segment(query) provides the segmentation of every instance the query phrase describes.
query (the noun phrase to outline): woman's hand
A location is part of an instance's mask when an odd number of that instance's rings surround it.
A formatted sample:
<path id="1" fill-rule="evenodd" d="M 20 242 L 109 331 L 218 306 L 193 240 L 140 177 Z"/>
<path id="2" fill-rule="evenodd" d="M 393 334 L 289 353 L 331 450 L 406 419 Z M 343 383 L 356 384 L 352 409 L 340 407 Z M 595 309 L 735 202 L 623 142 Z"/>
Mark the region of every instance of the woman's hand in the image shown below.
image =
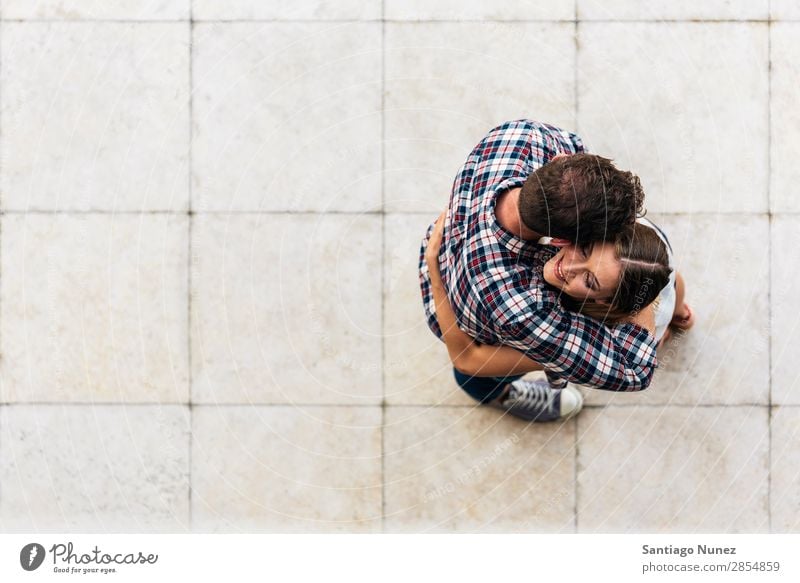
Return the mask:
<path id="1" fill-rule="evenodd" d="M 653 336 L 655 337 L 655 312 L 654 308 L 655 300 L 637 312 L 634 313 L 629 316 L 628 321 L 645 329 Z"/>
<path id="2" fill-rule="evenodd" d="M 426 262 L 428 266 L 429 272 L 433 272 L 438 273 L 439 269 L 438 259 L 439 253 L 443 238 L 444 224 L 447 210 L 446 210 L 439 215 L 434 225 L 433 230 L 427 244 L 425 255 Z"/>
<path id="3" fill-rule="evenodd" d="M 435 305 L 435 315 L 450 357 L 455 368 L 466 374 L 477 376 L 507 376 L 511 374 L 520 374 L 536 370 L 542 370 L 542 366 L 529 359 L 522 353 L 510 347 L 481 345 L 475 341 L 458 327 L 456 316 L 441 279 L 439 263 L 439 252 L 442 243 L 446 211 L 436 220 L 426 247 L 425 258 L 429 271 L 431 292 Z"/>

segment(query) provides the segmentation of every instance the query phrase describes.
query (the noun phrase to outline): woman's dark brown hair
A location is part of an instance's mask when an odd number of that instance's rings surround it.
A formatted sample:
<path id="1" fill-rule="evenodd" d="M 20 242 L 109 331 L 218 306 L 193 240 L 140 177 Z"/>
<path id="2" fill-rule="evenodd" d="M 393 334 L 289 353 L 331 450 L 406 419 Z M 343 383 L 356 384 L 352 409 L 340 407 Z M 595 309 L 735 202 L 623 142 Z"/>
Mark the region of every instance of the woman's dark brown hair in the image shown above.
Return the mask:
<path id="1" fill-rule="evenodd" d="M 579 153 L 555 159 L 531 173 L 523 184 L 520 193 L 518 206 L 521 219 L 529 229 L 546 236 L 566 239 L 578 243 L 611 239 L 625 227 L 634 223 L 637 216 L 642 213 L 644 195 L 639 178 L 630 172 L 617 169 L 610 159 L 587 153 Z"/>
<path id="2" fill-rule="evenodd" d="M 634 223 L 621 231 L 614 240 L 615 254 L 621 264 L 621 277 L 613 297 L 608 300 L 609 304 L 598 303 L 590 300 L 580 301 L 567 296 L 562 296 L 562 302 L 566 308 L 605 322 L 611 324 L 620 322 L 653 302 L 667 284 L 672 270 L 669 266 L 669 260 L 667 246 L 652 227 L 639 223 Z"/>

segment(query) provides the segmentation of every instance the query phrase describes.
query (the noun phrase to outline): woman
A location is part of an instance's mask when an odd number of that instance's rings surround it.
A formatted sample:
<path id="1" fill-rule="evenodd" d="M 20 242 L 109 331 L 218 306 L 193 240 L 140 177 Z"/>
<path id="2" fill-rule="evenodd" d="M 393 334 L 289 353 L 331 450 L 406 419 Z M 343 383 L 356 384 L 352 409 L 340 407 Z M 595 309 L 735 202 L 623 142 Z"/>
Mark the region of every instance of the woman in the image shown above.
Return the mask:
<path id="1" fill-rule="evenodd" d="M 682 277 L 672 269 L 672 255 L 666 236 L 648 219 L 638 219 L 637 224 L 625 230 L 613 242 L 600 242 L 585 246 L 568 245 L 561 248 L 543 267 L 545 281 L 563 292 L 562 301 L 565 307 L 611 324 L 619 322 L 655 300 L 656 339 L 660 344 L 667 339 L 669 327 L 687 330 L 694 324 L 693 314 L 684 300 L 685 287 Z M 459 329 L 440 274 L 438 258 L 443 232 L 444 212 L 437 220 L 426 250 L 425 256 L 429 270 L 438 323 L 454 367 L 462 373 L 473 376 L 502 377 L 543 370 L 542 366 L 515 349 L 507 346 L 482 345 Z"/>

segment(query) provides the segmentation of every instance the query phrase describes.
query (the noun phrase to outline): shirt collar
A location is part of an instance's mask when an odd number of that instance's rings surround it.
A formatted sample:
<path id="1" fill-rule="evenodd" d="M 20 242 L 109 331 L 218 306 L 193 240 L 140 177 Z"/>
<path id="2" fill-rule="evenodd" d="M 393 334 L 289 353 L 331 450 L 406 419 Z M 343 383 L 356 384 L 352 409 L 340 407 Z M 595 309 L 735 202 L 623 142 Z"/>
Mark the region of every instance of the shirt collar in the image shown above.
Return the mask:
<path id="1" fill-rule="evenodd" d="M 534 241 L 526 240 L 519 237 L 501 226 L 497 219 L 495 212 L 495 206 L 498 198 L 501 193 L 514 188 L 520 186 L 524 183 L 524 177 L 513 177 L 500 183 L 490 192 L 489 192 L 482 210 L 484 219 L 493 235 L 495 236 L 499 243 L 513 253 L 523 257 L 532 258 L 539 245 Z"/>

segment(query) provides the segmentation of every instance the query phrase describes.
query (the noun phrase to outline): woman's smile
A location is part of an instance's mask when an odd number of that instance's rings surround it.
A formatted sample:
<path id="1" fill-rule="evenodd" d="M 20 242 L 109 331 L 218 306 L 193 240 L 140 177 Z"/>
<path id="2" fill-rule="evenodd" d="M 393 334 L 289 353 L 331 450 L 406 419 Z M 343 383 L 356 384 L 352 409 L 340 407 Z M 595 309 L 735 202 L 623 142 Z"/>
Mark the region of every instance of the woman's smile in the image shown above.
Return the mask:
<path id="1" fill-rule="evenodd" d="M 565 284 L 567 284 L 567 280 L 563 272 L 562 266 L 563 260 L 563 255 L 557 262 L 555 266 L 555 273 L 558 278 Z"/>

